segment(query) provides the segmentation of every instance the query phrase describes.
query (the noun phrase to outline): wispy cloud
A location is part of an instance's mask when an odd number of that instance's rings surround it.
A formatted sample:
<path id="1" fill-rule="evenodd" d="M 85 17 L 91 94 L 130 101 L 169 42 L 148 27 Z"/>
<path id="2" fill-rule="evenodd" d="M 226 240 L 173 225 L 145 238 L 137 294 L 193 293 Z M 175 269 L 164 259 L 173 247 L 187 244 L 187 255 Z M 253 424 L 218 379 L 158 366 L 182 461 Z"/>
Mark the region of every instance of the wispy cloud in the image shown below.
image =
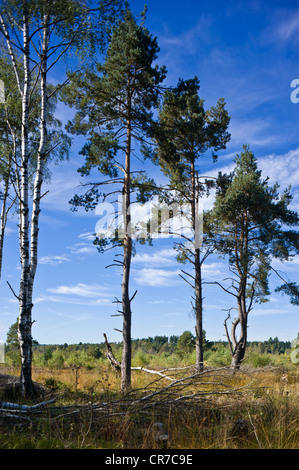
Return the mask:
<path id="1" fill-rule="evenodd" d="M 97 250 L 95 246 L 91 244 L 83 243 L 78 243 L 68 247 L 71 253 L 77 255 L 84 255 L 95 254 Z"/>
<path id="2" fill-rule="evenodd" d="M 213 23 L 213 17 L 205 15 L 201 15 L 201 16 L 193 27 L 185 30 L 180 33 L 175 35 L 170 33 L 166 28 L 164 33 L 160 34 L 159 39 L 159 44 L 162 50 L 165 46 L 174 48 L 177 52 L 181 51 L 188 54 L 194 54 L 197 52 L 198 40 L 199 36 L 202 43 L 209 43 L 215 37 L 215 33 L 212 29 Z"/>
<path id="3" fill-rule="evenodd" d="M 290 151 L 285 154 L 278 155 L 276 154 L 267 155 L 259 159 L 259 168 L 263 171 L 264 175 L 269 177 L 272 184 L 277 181 L 283 188 L 287 187 L 290 185 L 299 187 L 299 167 L 298 163 L 299 155 L 299 148 Z"/>
<path id="4" fill-rule="evenodd" d="M 42 295 L 34 299 L 34 304 L 43 303 L 41 302 L 54 303 L 61 303 L 73 305 L 79 305 L 87 307 L 92 306 L 97 306 L 106 305 L 111 303 L 111 299 L 109 298 L 104 298 L 92 300 L 86 300 L 88 299 L 81 300 L 77 298 L 70 297 L 54 296 L 53 296 Z"/>
<path id="5" fill-rule="evenodd" d="M 138 253 L 134 256 L 132 260 L 133 264 L 143 264 L 150 267 L 156 266 L 159 267 L 169 266 L 177 264 L 177 262 L 175 258 L 177 254 L 174 249 L 170 248 L 171 249 L 165 249 L 151 253 Z"/>
<path id="6" fill-rule="evenodd" d="M 65 255 L 47 255 L 49 256 L 44 256 L 39 259 L 39 264 L 47 265 L 56 266 L 65 262 L 70 262 L 70 258 Z"/>
<path id="7" fill-rule="evenodd" d="M 251 316 L 255 316 L 272 315 L 280 315 L 287 314 L 290 312 L 286 309 L 269 309 L 266 308 L 262 309 L 253 309 L 251 313 L 250 314 Z"/>
<path id="8" fill-rule="evenodd" d="M 74 295 L 82 297 L 86 297 L 90 298 L 98 297 L 104 293 L 108 292 L 108 288 L 99 284 L 92 284 L 92 285 L 81 283 L 77 283 L 79 284 L 69 286 L 63 285 L 53 288 L 48 288 L 47 291 L 51 293 L 65 295 Z"/>
<path id="9" fill-rule="evenodd" d="M 180 274 L 181 270 L 171 270 L 148 268 L 143 268 L 134 274 L 134 279 L 137 284 L 148 286 L 163 287 L 167 286 L 171 286 L 175 284 L 180 282 L 178 275 Z"/>
<path id="10" fill-rule="evenodd" d="M 249 120 L 237 119 L 233 119 L 230 125 L 230 131 L 232 138 L 230 144 L 233 145 L 238 145 L 249 144 L 256 147 L 266 145 L 274 141 L 278 138 L 271 129 L 271 125 L 270 120 L 261 119 Z"/>
<path id="11" fill-rule="evenodd" d="M 89 284 L 79 283 L 75 285 L 59 285 L 59 286 L 47 289 L 48 294 L 41 295 L 34 299 L 35 304 L 43 302 L 52 303 L 63 303 L 75 305 L 94 306 L 106 305 L 112 302 L 112 298 L 109 287 L 98 284 Z"/>
<path id="12" fill-rule="evenodd" d="M 79 234 L 78 238 L 90 241 L 93 241 L 95 237 L 94 232 L 84 232 L 80 234 Z"/>
<path id="13" fill-rule="evenodd" d="M 295 42 L 299 42 L 299 11 L 289 10 L 280 10 L 276 14 L 274 19 L 274 23 L 272 24 L 266 29 L 264 37 L 268 39 L 268 41 L 279 41 L 285 43 L 290 41 Z"/>
<path id="14" fill-rule="evenodd" d="M 203 263 L 202 268 L 202 276 L 203 274 L 204 281 L 208 281 L 209 279 L 214 280 L 215 280 L 215 278 L 219 279 L 219 276 L 224 276 L 227 272 L 225 264 L 220 262 L 207 263 L 209 262 L 207 262 Z"/>

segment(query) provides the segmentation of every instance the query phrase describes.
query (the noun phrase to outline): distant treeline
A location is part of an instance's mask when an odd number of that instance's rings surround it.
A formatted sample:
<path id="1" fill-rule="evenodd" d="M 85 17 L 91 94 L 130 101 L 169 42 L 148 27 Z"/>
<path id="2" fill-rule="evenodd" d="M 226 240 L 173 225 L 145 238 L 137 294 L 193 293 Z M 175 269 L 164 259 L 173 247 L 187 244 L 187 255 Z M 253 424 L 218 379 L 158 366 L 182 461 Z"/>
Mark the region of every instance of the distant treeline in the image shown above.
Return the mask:
<path id="1" fill-rule="evenodd" d="M 179 364 L 190 365 L 195 363 L 195 336 L 189 331 L 185 331 L 179 336 L 175 335 L 167 336 L 157 336 L 132 340 L 132 366 L 149 366 L 159 368 L 175 367 Z M 78 366 L 90 368 L 108 364 L 106 356 L 106 345 L 104 341 L 100 343 L 56 344 L 40 344 L 33 340 L 33 362 L 35 366 L 40 367 L 60 368 Z M 253 341 L 248 343 L 247 353 L 244 364 L 256 367 L 271 365 L 287 366 L 291 364 L 290 354 L 292 347 L 291 341 L 280 341 L 277 337 L 262 341 Z M 203 350 L 206 363 L 211 366 L 229 366 L 231 359 L 228 341 L 210 341 L 206 339 L 206 333 L 204 332 Z M 20 365 L 20 351 L 17 336 L 17 323 L 11 327 L 7 336 L 5 360 L 6 364 L 16 366 Z M 121 361 L 123 347 L 122 342 L 114 342 L 110 344 L 117 361 Z"/>
<path id="2" fill-rule="evenodd" d="M 177 353 L 178 351 L 187 352 L 192 349 L 195 339 L 191 333 L 186 331 L 180 336 L 173 335 L 169 337 L 167 336 L 157 336 L 132 340 L 132 348 L 133 352 L 139 350 L 149 354 L 158 354 L 163 352 L 168 354 Z M 96 358 L 99 358 L 103 355 L 105 355 L 106 347 L 104 342 L 100 343 L 80 343 L 76 344 L 59 344 L 43 345 L 36 343 L 34 349 L 41 352 L 52 351 L 59 349 L 68 352 L 83 351 L 91 355 Z M 267 341 L 256 341 L 248 342 L 248 347 L 254 348 L 258 353 L 280 354 L 284 354 L 291 349 L 291 341 L 280 341 L 276 336 L 274 339 L 270 337 Z M 216 348 L 217 346 L 228 347 L 228 341 L 211 341 L 205 340 L 204 345 L 205 350 Z M 111 344 L 115 351 L 122 347 L 122 342 L 112 343 Z"/>

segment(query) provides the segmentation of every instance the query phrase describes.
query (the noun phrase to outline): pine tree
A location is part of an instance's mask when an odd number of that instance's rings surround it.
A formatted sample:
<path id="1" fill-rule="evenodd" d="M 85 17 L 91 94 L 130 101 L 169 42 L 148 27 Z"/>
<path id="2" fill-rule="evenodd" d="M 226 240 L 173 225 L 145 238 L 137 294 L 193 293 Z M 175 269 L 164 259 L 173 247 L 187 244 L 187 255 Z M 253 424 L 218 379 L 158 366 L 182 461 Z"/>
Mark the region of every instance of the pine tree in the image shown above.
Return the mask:
<path id="1" fill-rule="evenodd" d="M 196 368 L 202 371 L 203 363 L 203 335 L 202 318 L 203 304 L 201 267 L 210 252 L 209 246 L 203 253 L 200 247 L 202 237 L 199 220 L 201 216 L 199 208 L 200 198 L 211 185 L 209 181 L 201 181 L 197 165 L 198 161 L 208 150 L 212 151 L 213 159 L 217 160 L 216 152 L 225 148 L 230 136 L 227 130 L 230 118 L 225 108 L 225 99 L 220 99 L 215 107 L 211 107 L 208 111 L 204 109 L 204 100 L 199 97 L 199 81 L 197 77 L 185 81 L 180 79 L 177 87 L 165 92 L 163 103 L 160 109 L 158 123 L 154 126 L 152 135 L 156 146 L 154 152 L 149 151 L 149 155 L 161 168 L 164 173 L 169 179 L 169 189 L 167 198 L 171 200 L 171 194 L 175 193 L 174 200 L 181 204 L 188 203 L 191 207 L 189 222 L 193 238 L 183 237 L 182 241 L 176 245 L 179 252 L 178 260 L 184 262 L 189 261 L 193 268 L 193 275 L 188 274 L 183 271 L 184 276 L 188 275 L 188 284 L 192 283 L 192 287 L 194 291 L 193 305 L 196 321 Z"/>
<path id="2" fill-rule="evenodd" d="M 163 80 L 166 72 L 164 67 L 160 68 L 154 64 L 159 50 L 157 41 L 142 24 L 139 26 L 129 9 L 113 32 L 104 63 L 96 65 L 96 70 L 85 71 L 73 81 L 64 96 L 65 100 L 78 110 L 73 122 L 68 125 L 71 132 L 86 135 L 87 141 L 81 152 L 86 157 L 84 165 L 78 170 L 83 175 L 88 176 L 94 168 L 109 179 L 91 184 L 91 188 L 82 196 L 75 196 L 72 201 L 74 207 L 83 206 L 88 210 L 94 208 L 102 196 L 98 189 L 104 184 L 117 183 L 122 194 L 123 216 L 123 238 L 117 233 L 109 239 L 98 236 L 95 241 L 100 251 L 104 251 L 108 244 L 123 247 L 123 260 L 114 262 L 122 267 L 123 275 L 122 283 L 121 314 L 123 318 L 123 349 L 121 367 L 121 388 L 124 393 L 131 387 L 131 303 L 134 296 L 130 296 L 129 287 L 132 252 L 132 235 L 130 229 L 131 218 L 130 209 L 133 192 L 137 191 L 137 201 L 145 201 L 155 183 L 144 175 L 132 171 L 133 141 L 142 142 L 145 135 L 147 135 L 152 121 L 152 109 L 157 106 L 160 93 L 160 84 Z M 115 195 L 118 188 L 110 192 Z"/>
<path id="3" fill-rule="evenodd" d="M 299 215 L 288 208 L 292 198 L 289 187 L 279 196 L 278 184 L 270 187 L 267 179 L 263 179 L 256 159 L 248 146 L 243 146 L 243 152 L 235 158 L 236 168 L 230 175 L 219 175 L 217 193 L 214 207 L 209 216 L 211 223 L 210 229 L 211 233 L 217 243 L 218 252 L 228 257 L 229 268 L 231 273 L 230 280 L 231 284 L 228 288 L 216 281 L 219 286 L 234 297 L 236 301 L 237 316 L 232 322 L 231 335 L 228 331 L 227 324 L 228 317 L 225 323 L 226 331 L 232 355 L 232 368 L 239 368 L 246 353 L 248 316 L 253 307 L 254 302 L 266 302 L 270 293 L 269 284 L 269 276 L 274 269 L 271 264 L 273 259 L 288 260 L 299 252 L 299 232 L 291 228 L 297 226 L 299 221 Z M 284 283 L 276 289 L 292 293 L 291 303 L 298 304 L 299 298 L 299 290 L 297 284 L 289 282 L 283 278 Z M 237 326 L 241 329 L 238 338 L 237 334 Z"/>

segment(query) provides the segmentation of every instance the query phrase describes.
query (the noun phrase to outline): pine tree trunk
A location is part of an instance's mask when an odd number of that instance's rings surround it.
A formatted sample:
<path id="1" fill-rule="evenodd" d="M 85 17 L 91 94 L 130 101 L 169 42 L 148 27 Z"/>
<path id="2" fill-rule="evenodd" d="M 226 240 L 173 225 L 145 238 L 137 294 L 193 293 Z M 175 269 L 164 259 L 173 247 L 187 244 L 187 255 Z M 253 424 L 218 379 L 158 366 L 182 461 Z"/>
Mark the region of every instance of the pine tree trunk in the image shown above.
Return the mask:
<path id="1" fill-rule="evenodd" d="M 196 325 L 195 329 L 196 335 L 196 370 L 199 372 L 203 371 L 203 337 L 202 314 L 202 285 L 201 274 L 200 253 L 199 249 L 195 249 L 195 299 L 196 321 Z"/>
<path id="2" fill-rule="evenodd" d="M 241 367 L 243 359 L 244 359 L 246 350 L 246 343 L 243 342 L 238 344 L 236 349 L 233 354 L 232 359 L 231 365 L 231 369 L 236 370 L 237 370 Z"/>
<path id="3" fill-rule="evenodd" d="M 240 294 L 238 298 L 238 315 L 237 319 L 233 322 L 232 327 L 231 335 L 232 339 L 232 357 L 231 368 L 235 370 L 239 369 L 245 356 L 246 349 L 247 345 L 247 316 L 246 307 L 245 288 L 246 286 L 245 281 L 241 285 L 241 290 Z M 239 325 L 240 329 L 239 339 L 237 341 L 236 334 L 236 329 Z"/>
<path id="4" fill-rule="evenodd" d="M 194 263 L 195 301 L 195 310 L 196 324 L 195 328 L 196 338 L 196 361 L 195 366 L 197 371 L 200 372 L 203 370 L 203 337 L 202 314 L 203 301 L 202 296 L 202 288 L 201 265 L 200 257 L 199 238 L 197 218 L 197 200 L 196 179 L 195 166 L 193 161 L 191 164 L 191 173 L 192 195 L 191 205 L 192 217 L 192 226 L 194 234 Z"/>
<path id="5" fill-rule="evenodd" d="M 123 206 L 124 228 L 125 232 L 124 237 L 123 277 L 122 288 L 122 301 L 123 323 L 123 347 L 121 367 L 121 392 L 126 393 L 131 387 L 131 305 L 129 293 L 129 285 L 132 250 L 132 241 L 130 229 L 131 229 L 130 199 L 131 187 L 130 179 L 131 135 L 131 126 L 130 105 L 128 102 L 127 129 L 126 156 L 125 159 L 125 172 L 123 194 Z"/>

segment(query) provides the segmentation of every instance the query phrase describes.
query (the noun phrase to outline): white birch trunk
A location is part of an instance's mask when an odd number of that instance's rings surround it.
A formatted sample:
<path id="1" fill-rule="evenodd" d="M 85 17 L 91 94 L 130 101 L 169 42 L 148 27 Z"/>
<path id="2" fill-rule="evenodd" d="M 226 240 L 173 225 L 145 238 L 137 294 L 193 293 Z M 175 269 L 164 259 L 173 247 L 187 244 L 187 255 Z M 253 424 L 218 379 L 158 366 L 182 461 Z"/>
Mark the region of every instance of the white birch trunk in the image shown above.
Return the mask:
<path id="1" fill-rule="evenodd" d="M 18 333 L 21 355 L 21 391 L 24 396 L 30 396 L 32 392 L 31 365 L 32 359 L 32 341 L 31 330 L 32 322 L 31 318 L 32 302 L 28 292 L 30 281 L 30 256 L 29 233 L 29 179 L 28 166 L 29 162 L 28 141 L 28 117 L 29 111 L 30 77 L 30 68 L 29 57 L 30 53 L 29 44 L 29 32 L 28 17 L 24 11 L 23 21 L 24 73 L 24 84 L 22 94 L 22 111 L 21 134 L 21 176 L 20 189 L 19 212 L 20 236 L 21 274 L 19 296 L 19 328 Z"/>
<path id="2" fill-rule="evenodd" d="M 41 63 L 41 76 L 40 87 L 41 91 L 40 136 L 40 140 L 37 157 L 37 164 L 33 195 L 31 223 L 30 229 L 29 264 L 26 286 L 26 297 L 27 305 L 25 314 L 26 320 L 26 341 L 23 347 L 23 354 L 21 347 L 22 367 L 21 376 L 22 388 L 23 395 L 33 395 L 32 384 L 31 367 L 32 359 L 32 318 L 33 296 L 33 288 L 38 260 L 38 247 L 39 221 L 41 197 L 41 191 L 43 180 L 45 163 L 46 147 L 46 137 L 47 133 L 46 128 L 46 114 L 47 96 L 46 92 L 47 74 L 47 59 L 48 37 L 48 17 L 44 15 L 42 52 Z M 28 244 L 29 242 L 29 220 L 28 222 Z"/>

